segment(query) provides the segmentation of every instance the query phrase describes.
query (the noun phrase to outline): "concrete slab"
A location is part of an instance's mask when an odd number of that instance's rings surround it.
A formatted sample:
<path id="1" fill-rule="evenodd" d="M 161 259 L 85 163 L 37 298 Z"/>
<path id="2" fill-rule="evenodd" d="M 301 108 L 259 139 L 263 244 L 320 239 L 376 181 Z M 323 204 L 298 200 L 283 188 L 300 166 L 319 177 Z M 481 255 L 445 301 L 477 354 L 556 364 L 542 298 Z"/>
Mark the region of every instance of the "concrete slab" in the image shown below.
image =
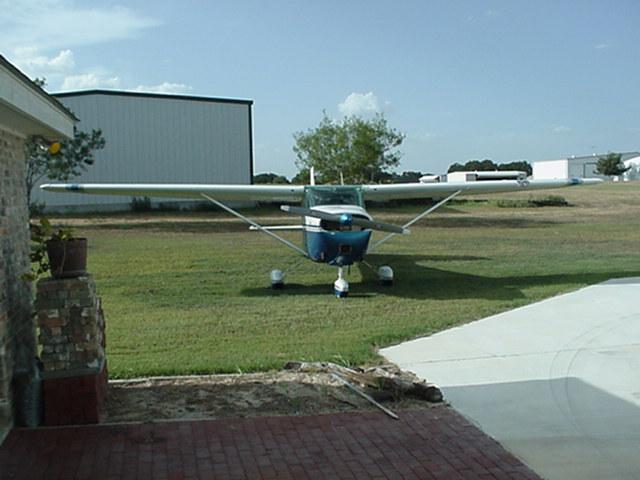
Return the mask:
<path id="1" fill-rule="evenodd" d="M 381 353 L 390 360 L 441 386 L 447 400 L 459 411 L 546 479 L 640 479 L 640 278 L 613 280 L 423 338 L 385 349 Z"/>

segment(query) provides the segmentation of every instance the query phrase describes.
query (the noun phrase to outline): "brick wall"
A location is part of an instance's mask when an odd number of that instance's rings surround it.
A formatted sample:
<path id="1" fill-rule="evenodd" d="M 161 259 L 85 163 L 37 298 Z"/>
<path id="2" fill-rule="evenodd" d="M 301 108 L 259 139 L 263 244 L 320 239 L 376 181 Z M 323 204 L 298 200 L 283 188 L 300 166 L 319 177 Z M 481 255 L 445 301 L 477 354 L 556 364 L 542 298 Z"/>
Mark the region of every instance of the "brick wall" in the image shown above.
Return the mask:
<path id="1" fill-rule="evenodd" d="M 5 130 L 0 127 L 0 443 L 4 433 L 12 424 L 11 380 L 15 372 L 29 369 L 36 354 L 35 329 L 32 317 L 32 296 L 30 284 L 20 279 L 22 274 L 29 270 L 29 246 L 28 213 L 25 182 L 26 166 L 23 150 L 23 139 Z"/>

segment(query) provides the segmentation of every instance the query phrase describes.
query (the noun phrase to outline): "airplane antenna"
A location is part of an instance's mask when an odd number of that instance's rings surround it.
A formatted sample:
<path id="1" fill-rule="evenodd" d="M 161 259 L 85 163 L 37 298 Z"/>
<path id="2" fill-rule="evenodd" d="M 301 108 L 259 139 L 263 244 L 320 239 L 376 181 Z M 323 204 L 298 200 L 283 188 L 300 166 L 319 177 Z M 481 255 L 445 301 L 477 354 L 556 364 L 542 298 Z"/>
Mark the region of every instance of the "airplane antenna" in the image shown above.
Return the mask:
<path id="1" fill-rule="evenodd" d="M 314 168 L 312 165 L 310 168 L 310 185 L 313 186 L 315 185 L 315 173 Z"/>

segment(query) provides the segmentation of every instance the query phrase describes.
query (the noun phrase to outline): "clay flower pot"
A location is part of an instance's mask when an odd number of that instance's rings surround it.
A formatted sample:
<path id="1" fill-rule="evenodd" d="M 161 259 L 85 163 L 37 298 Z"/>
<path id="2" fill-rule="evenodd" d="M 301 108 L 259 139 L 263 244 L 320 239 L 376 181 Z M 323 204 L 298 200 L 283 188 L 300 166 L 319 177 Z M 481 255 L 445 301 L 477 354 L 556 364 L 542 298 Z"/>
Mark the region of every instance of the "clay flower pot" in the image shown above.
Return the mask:
<path id="1" fill-rule="evenodd" d="M 54 238 L 46 241 L 47 252 L 49 259 L 50 268 L 53 278 L 74 278 L 86 274 L 87 254 L 87 238 L 78 238 L 62 239 Z"/>

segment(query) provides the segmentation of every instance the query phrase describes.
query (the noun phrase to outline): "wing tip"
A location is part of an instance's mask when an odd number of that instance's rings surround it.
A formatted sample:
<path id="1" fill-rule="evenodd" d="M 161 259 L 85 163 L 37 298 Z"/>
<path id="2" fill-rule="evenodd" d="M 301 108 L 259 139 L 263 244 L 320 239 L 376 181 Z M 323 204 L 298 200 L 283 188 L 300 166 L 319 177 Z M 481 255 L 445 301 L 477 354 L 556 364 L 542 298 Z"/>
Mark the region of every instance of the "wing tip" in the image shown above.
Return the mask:
<path id="1" fill-rule="evenodd" d="M 75 192 L 82 191 L 84 189 L 82 185 L 76 183 L 72 184 L 44 184 L 40 186 L 40 189 L 48 191 L 58 192 L 63 191 L 71 191 Z"/>

